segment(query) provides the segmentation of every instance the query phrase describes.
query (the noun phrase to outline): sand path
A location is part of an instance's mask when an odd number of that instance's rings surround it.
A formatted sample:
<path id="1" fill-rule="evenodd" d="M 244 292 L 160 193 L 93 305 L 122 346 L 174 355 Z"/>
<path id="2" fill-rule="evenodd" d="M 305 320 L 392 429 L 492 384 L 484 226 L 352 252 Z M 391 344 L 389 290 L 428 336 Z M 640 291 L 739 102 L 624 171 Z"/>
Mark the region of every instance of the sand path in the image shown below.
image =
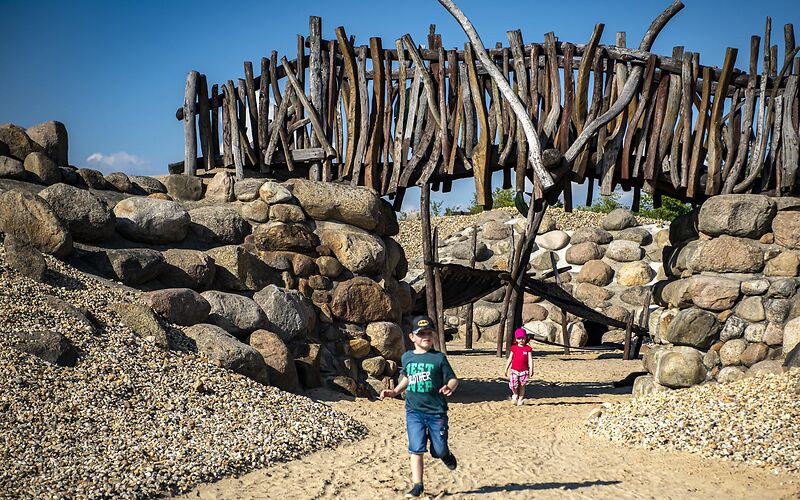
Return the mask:
<path id="1" fill-rule="evenodd" d="M 639 361 L 622 361 L 619 354 L 574 354 L 565 357 L 553 349 L 535 346 L 535 374 L 527 389 L 532 397 L 524 407 L 513 407 L 508 399 L 508 388 L 499 375 L 504 363 L 485 348 L 471 353 L 451 349 L 450 361 L 462 382 L 450 405 L 451 448 L 460 461 L 458 471 L 449 472 L 440 461 L 426 457 L 425 489 L 430 498 L 745 498 L 800 498 L 800 475 L 774 475 L 765 469 L 715 460 L 681 452 L 651 451 L 619 445 L 587 434 L 583 425 L 589 412 L 604 402 L 626 399 L 631 388 L 615 389 L 610 383 L 642 368 Z M 371 434 L 366 440 L 313 454 L 302 459 L 200 487 L 183 498 L 272 498 L 291 499 L 314 498 L 398 498 L 410 486 L 402 401 L 367 402 L 329 401 L 333 407 L 367 424 Z M 324 398 L 331 395 L 319 390 L 311 397 Z"/>

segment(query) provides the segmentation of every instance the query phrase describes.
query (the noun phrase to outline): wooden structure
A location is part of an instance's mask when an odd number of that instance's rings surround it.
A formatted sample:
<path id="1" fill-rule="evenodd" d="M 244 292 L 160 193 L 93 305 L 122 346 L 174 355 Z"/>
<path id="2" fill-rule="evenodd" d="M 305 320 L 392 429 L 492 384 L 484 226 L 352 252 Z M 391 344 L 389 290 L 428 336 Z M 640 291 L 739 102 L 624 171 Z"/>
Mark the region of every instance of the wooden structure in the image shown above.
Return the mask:
<path id="1" fill-rule="evenodd" d="M 533 176 L 521 125 L 467 42 L 462 50 L 446 50 L 432 25 L 423 49 L 407 34 L 387 48 L 379 37 L 359 46 L 341 27 L 336 29 L 336 40 L 322 39 L 321 18 L 311 17 L 308 37 L 297 35 L 297 55 L 291 62 L 273 53 L 261 60 L 260 74 L 254 74 L 253 63 L 244 62 L 244 77 L 208 87 L 205 77 L 193 71 L 188 74 L 184 105 L 176 113 L 185 124 L 186 161 L 172 166 L 193 175 L 195 168 L 234 167 L 241 177 L 244 169 L 362 185 L 394 198 L 397 210 L 406 187 L 427 184 L 448 191 L 453 180 L 473 176 L 479 204 L 491 206 L 491 172 L 503 170 L 503 187 L 523 191 L 525 179 Z M 586 44 L 564 43 L 548 32 L 542 42 L 526 42 L 519 30 L 509 31 L 507 45 L 498 44 L 487 52 L 523 102 L 545 152 L 544 159 L 557 188 L 565 190 L 566 209 L 571 205 L 570 181 L 599 180 L 600 194 L 610 194 L 616 186 L 660 194 L 696 201 L 721 193 L 761 192 L 777 196 L 798 191 L 798 81 L 800 66 L 792 24 L 784 27 L 783 58 L 771 41 L 771 23 L 768 18 L 764 37 L 752 36 L 748 71 L 736 69 L 737 49 L 729 48 L 721 68 L 703 64 L 700 55 L 675 46 L 670 57 L 657 55 L 641 48 L 626 48 L 626 33 L 617 33 L 615 45 L 599 45 L 604 26 L 598 23 Z"/>

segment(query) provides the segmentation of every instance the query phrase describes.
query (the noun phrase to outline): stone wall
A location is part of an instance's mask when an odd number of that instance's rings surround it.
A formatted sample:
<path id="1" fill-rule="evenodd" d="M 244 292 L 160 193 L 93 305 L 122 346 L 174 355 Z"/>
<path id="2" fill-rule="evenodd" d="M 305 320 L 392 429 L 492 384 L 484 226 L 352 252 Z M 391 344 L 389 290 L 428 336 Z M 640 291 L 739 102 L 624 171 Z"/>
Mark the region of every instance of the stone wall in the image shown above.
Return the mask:
<path id="1" fill-rule="evenodd" d="M 413 290 L 402 279 L 408 270 L 403 250 L 392 237 L 399 231 L 392 207 L 369 190 L 338 184 L 296 180 L 282 183 L 260 179 L 235 180 L 229 173 L 220 172 L 211 179 L 173 175 L 159 179 L 115 173 L 104 176 L 96 171 L 56 165 L 65 158 L 52 158 L 19 127 L 3 126 L 0 140 L 15 147 L 0 150 L 0 225 L 7 261 L 35 280 L 43 278 L 43 260 L 30 257 L 41 251 L 56 256 L 77 267 L 144 291 L 138 298 L 146 310 L 117 308 L 121 320 L 165 348 L 165 336 L 153 333 L 164 320 L 182 330 L 208 358 L 256 380 L 290 390 L 328 385 L 354 395 L 364 395 L 382 387 L 386 377 L 394 376 L 406 343 L 399 322 L 413 304 Z M 157 323 L 145 320 L 150 309 L 158 314 Z"/>
<path id="2" fill-rule="evenodd" d="M 650 317 L 650 329 L 657 344 L 645 355 L 644 364 L 650 374 L 637 380 L 634 393 L 685 387 L 709 381 L 727 382 L 762 371 L 780 371 L 782 358 L 800 342 L 800 296 L 798 292 L 800 264 L 800 198 L 773 199 L 762 195 L 718 195 L 705 202 L 699 210 L 674 221 L 669 231 L 669 245 L 664 248 L 665 278 L 654 285 L 653 292 L 657 308 Z"/>

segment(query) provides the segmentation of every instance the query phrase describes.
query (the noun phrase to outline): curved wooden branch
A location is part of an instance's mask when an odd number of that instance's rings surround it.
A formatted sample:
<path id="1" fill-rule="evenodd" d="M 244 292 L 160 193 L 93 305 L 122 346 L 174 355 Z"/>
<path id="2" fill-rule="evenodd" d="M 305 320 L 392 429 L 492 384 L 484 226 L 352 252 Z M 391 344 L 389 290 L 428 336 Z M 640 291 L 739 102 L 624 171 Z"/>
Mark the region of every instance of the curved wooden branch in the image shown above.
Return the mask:
<path id="1" fill-rule="evenodd" d="M 336 153 L 325 137 L 324 130 L 317 111 L 309 101 L 304 92 L 292 69 L 289 65 L 288 61 L 286 57 L 282 57 L 281 63 L 285 71 L 290 84 L 293 88 L 298 98 L 308 114 L 316 137 L 319 141 L 325 151 L 327 158 L 333 158 Z"/>
<path id="2" fill-rule="evenodd" d="M 522 125 L 530 148 L 529 159 L 537 176 L 540 180 L 544 189 L 554 186 L 554 181 L 543 165 L 541 155 L 541 147 L 535 130 L 525 108 L 497 67 L 491 60 L 481 39 L 471 22 L 455 3 L 451 0 L 437 0 L 456 20 L 465 32 L 473 46 L 475 53 L 482 64 L 491 77 L 496 83 L 500 91 L 509 103 L 516 116 Z"/>
<path id="3" fill-rule="evenodd" d="M 402 38 L 414 64 L 419 68 L 421 73 L 423 84 L 427 91 L 427 97 L 428 105 L 431 110 L 436 110 L 432 114 L 437 126 L 441 126 L 441 114 L 437 97 L 437 88 L 434 84 L 433 80 L 410 34 L 404 34 Z"/>
<path id="4" fill-rule="evenodd" d="M 566 161 L 571 164 L 595 132 L 612 120 L 626 108 L 636 93 L 643 74 L 643 67 L 637 65 L 632 70 L 617 100 L 607 111 L 586 126 L 564 155 Z M 649 51 L 656 37 L 670 19 L 685 6 L 680 0 L 674 0 L 672 4 L 654 19 L 647 31 L 643 37 L 639 49 L 645 51 Z"/>

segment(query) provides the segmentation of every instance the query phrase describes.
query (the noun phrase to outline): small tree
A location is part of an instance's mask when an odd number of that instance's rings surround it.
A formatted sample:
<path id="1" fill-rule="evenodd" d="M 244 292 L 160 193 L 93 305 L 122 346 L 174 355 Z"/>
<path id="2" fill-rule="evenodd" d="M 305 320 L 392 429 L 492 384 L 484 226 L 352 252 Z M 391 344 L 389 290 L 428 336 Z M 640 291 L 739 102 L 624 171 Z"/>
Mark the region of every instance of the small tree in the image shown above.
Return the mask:
<path id="1" fill-rule="evenodd" d="M 515 194 L 511 189 L 502 189 L 498 187 L 492 192 L 493 208 L 511 207 L 515 206 L 514 200 Z M 469 212 L 473 214 L 482 212 L 483 208 L 478 205 L 477 194 L 473 193 L 472 201 L 468 209 Z"/>
<path id="2" fill-rule="evenodd" d="M 684 215 L 692 210 L 691 206 L 679 200 L 666 196 L 662 196 L 662 206 L 654 209 L 653 196 L 647 193 L 643 193 L 641 200 L 641 208 L 638 215 L 650 218 L 671 221 L 679 216 Z"/>
<path id="3" fill-rule="evenodd" d="M 430 205 L 430 210 L 432 215 L 437 217 L 441 215 L 441 210 L 443 203 L 442 201 L 432 201 Z"/>
<path id="4" fill-rule="evenodd" d="M 615 192 L 607 196 L 601 196 L 589 207 L 583 206 L 578 208 L 585 210 L 602 213 L 608 213 L 623 206 L 619 202 L 621 195 Z"/>

